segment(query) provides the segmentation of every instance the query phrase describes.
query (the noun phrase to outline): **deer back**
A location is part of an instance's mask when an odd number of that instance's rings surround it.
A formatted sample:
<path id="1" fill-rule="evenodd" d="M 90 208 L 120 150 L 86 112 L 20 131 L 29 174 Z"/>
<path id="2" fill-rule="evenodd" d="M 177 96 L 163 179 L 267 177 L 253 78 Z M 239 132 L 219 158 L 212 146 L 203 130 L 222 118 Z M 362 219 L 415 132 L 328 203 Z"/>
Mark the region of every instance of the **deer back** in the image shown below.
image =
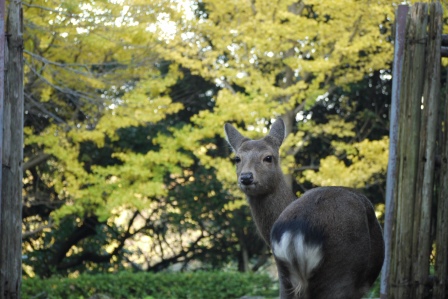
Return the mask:
<path id="1" fill-rule="evenodd" d="M 350 189 L 339 187 L 319 187 L 311 190 L 295 201 L 284 210 L 274 224 L 271 234 L 271 240 L 273 252 L 276 257 L 284 292 L 294 293 L 296 297 L 281 297 L 284 298 L 360 298 L 370 287 L 377 277 L 381 269 L 384 257 L 384 245 L 381 228 L 376 218 L 372 204 L 366 197 Z"/>

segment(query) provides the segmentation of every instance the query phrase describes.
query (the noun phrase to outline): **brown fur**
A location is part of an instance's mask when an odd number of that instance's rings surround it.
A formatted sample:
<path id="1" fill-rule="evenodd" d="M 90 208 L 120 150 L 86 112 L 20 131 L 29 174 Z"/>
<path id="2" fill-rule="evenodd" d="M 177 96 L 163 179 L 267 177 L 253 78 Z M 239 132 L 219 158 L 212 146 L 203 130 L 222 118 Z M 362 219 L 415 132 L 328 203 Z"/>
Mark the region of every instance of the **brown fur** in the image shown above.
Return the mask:
<path id="1" fill-rule="evenodd" d="M 278 249 L 289 249 L 281 253 L 293 253 L 291 263 L 275 256 L 280 278 L 280 299 L 294 299 L 298 298 L 319 299 L 333 298 L 350 299 L 360 298 L 374 282 L 380 272 L 384 257 L 384 245 L 381 228 L 376 218 L 372 204 L 365 196 L 353 190 L 341 187 L 323 187 L 310 190 L 297 200 L 287 185 L 280 167 L 279 150 L 285 134 L 283 121 L 279 119 L 273 124 L 269 135 L 259 140 L 251 140 L 242 136 L 231 124 L 226 124 L 225 129 L 227 139 L 239 160 L 237 164 L 238 185 L 246 195 L 258 230 L 265 241 L 270 247 L 275 240 Z M 291 237 L 291 247 L 287 247 L 281 240 L 288 233 Z M 307 268 L 305 258 L 320 262 Z M 305 251 L 309 249 L 320 249 L 319 254 L 313 251 Z M 295 245 L 300 240 L 302 247 Z"/>
<path id="2" fill-rule="evenodd" d="M 280 167 L 279 149 L 284 137 L 284 130 L 283 123 L 276 122 L 277 126 L 274 124 L 269 135 L 259 140 L 251 140 L 244 137 L 230 124 L 226 124 L 225 129 L 227 140 L 237 156 L 241 158 L 241 162 L 237 164 L 237 175 L 239 180 L 241 173 L 250 172 L 254 173 L 254 179 L 257 183 L 256 189 L 252 190 L 243 190 L 247 197 L 251 210 L 252 215 L 258 230 L 266 243 L 270 244 L 270 232 L 273 225 L 282 211 L 296 198 L 292 191 L 288 188 Z M 270 163 L 263 162 L 263 159 L 268 156 L 273 156 L 273 161 Z"/>

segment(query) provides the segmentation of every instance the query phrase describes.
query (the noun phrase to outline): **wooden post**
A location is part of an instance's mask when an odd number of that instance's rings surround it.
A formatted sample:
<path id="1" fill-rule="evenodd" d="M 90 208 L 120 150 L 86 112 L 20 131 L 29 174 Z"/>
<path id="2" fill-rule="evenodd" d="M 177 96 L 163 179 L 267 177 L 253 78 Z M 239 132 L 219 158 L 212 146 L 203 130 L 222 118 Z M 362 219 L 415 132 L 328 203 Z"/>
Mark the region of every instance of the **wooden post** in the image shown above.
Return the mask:
<path id="1" fill-rule="evenodd" d="M 392 249 L 392 232 L 395 208 L 394 207 L 395 204 L 398 167 L 397 163 L 399 119 L 400 95 L 403 63 L 404 57 L 405 39 L 406 19 L 409 9 L 409 5 L 399 5 L 396 13 L 395 32 L 395 39 L 394 58 L 392 84 L 392 93 L 390 117 L 389 150 L 389 156 L 387 174 L 386 197 L 386 208 L 384 228 L 385 252 L 385 258 L 381 278 L 381 298 L 386 299 L 389 287 L 388 285 L 390 270 L 390 261 Z"/>
<path id="2" fill-rule="evenodd" d="M 413 220 L 418 166 L 421 108 L 421 101 L 423 92 L 426 40 L 426 34 L 428 7 L 426 3 L 416 3 L 411 7 L 406 28 L 406 42 L 403 69 L 403 75 L 400 99 L 399 144 L 399 168 L 397 184 L 396 213 L 395 231 L 393 236 L 390 272 L 390 288 L 388 298 L 400 299 L 405 298 L 411 298 L 413 284 L 412 275 L 412 262 Z"/>
<path id="3" fill-rule="evenodd" d="M 1 194 L 0 245 L 0 299 L 20 299 L 21 273 L 21 261 L 22 249 L 21 245 L 22 221 L 22 175 L 23 147 L 23 53 L 22 18 L 22 9 L 20 1 L 9 1 L 7 25 L 7 45 L 5 49 L 6 67 L 4 105 L 2 168 Z"/>
<path id="4" fill-rule="evenodd" d="M 433 242 L 431 238 L 431 226 L 434 222 L 432 212 L 434 195 L 438 196 L 436 239 L 436 277 L 432 291 L 432 298 L 443 298 L 447 297 L 448 253 L 448 133 L 448 96 L 442 106 L 440 94 L 440 74 L 442 43 L 443 10 L 440 2 L 427 3 L 414 3 L 407 17 L 406 33 L 396 31 L 398 35 L 405 36 L 405 47 L 402 71 L 393 82 L 393 90 L 399 90 L 399 124 L 397 162 L 398 172 L 396 184 L 396 192 L 389 191 L 395 198 L 395 217 L 393 227 L 386 221 L 385 233 L 386 239 L 390 233 L 391 244 L 386 247 L 386 260 L 390 249 L 389 272 L 384 266 L 382 280 L 381 298 L 409 298 L 414 299 L 427 298 L 431 295 L 429 275 L 430 271 L 429 265 Z M 436 169 L 436 150 L 441 158 L 441 170 Z M 401 61 L 395 57 L 394 66 Z M 433 175 L 436 171 L 440 172 L 438 176 Z M 391 143 L 393 143 L 391 125 Z M 392 216 L 386 214 L 386 220 Z M 388 187 L 390 182 L 388 173 Z M 384 288 L 383 281 L 387 282 Z"/>
<path id="5" fill-rule="evenodd" d="M 417 195 L 414 218 L 413 257 L 413 279 L 416 283 L 416 292 L 413 298 L 424 298 L 425 288 L 428 281 L 430 256 L 432 247 L 432 241 L 430 237 L 431 217 L 431 212 L 434 189 L 434 177 L 435 159 L 436 139 L 438 123 L 438 114 L 440 99 L 440 77 L 441 55 L 440 57 L 443 14 L 442 5 L 438 2 L 432 2 L 430 5 L 429 26 L 427 42 L 426 61 L 426 72 L 424 84 L 422 119 L 420 135 L 420 141 L 419 170 L 418 168 L 419 181 L 417 185 Z"/>
<path id="6" fill-rule="evenodd" d="M 433 288 L 433 298 L 446 298 L 447 294 L 448 271 L 448 188 L 448 131 L 446 126 L 448 119 L 448 91 L 445 91 L 445 95 L 442 107 L 443 107 L 442 115 L 439 121 L 439 124 L 441 129 L 439 141 L 440 147 L 439 151 L 440 153 L 441 160 L 440 170 L 438 171 L 439 177 L 438 181 L 439 185 L 437 197 L 437 212 L 436 235 L 436 246 L 435 269 L 435 278 Z M 448 77 L 446 83 L 448 87 Z M 448 75 L 448 68 L 446 71 Z"/>
<path id="7" fill-rule="evenodd" d="M 5 46 L 6 48 L 5 34 L 0 34 L 0 141 L 3 140 L 3 121 L 4 99 L 4 92 L 5 70 Z M 5 0 L 0 0 L 0 33 L 5 33 L 5 28 Z M 2 142 L 0 142 L 0 161 L 2 161 L 2 155 L 3 149 Z M 2 187 L 0 182 L 0 207 L 1 207 L 1 193 Z M 0 181 L 1 183 L 2 175 L 2 170 L 0 167 Z M 0 214 L 0 226 L 1 224 L 1 212 Z M 0 228 L 1 231 L 1 225 Z"/>

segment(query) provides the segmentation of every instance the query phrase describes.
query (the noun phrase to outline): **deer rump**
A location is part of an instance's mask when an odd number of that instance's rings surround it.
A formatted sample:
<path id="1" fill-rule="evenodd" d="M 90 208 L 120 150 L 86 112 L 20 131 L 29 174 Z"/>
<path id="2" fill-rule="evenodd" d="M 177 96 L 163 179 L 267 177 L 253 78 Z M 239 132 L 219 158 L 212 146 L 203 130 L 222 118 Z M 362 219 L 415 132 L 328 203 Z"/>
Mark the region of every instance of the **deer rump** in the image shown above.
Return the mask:
<path id="1" fill-rule="evenodd" d="M 320 187 L 308 191 L 301 197 L 290 204 L 280 215 L 271 230 L 271 247 L 279 270 L 282 298 L 360 298 L 371 286 L 380 272 L 384 255 L 384 248 L 381 228 L 376 218 L 373 206 L 367 198 L 353 190 L 341 187 Z"/>

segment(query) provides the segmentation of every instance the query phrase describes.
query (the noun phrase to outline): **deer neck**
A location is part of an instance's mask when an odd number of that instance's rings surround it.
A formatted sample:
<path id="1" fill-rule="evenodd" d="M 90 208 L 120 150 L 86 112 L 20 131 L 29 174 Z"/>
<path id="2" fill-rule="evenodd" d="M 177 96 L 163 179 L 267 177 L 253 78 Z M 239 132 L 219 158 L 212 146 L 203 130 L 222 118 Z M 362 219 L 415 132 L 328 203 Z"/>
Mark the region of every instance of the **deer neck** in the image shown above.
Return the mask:
<path id="1" fill-rule="evenodd" d="M 296 198 L 294 194 L 288 186 L 285 180 L 281 180 L 277 185 L 277 187 L 273 192 L 256 196 L 247 196 L 248 201 L 251 209 L 252 216 L 259 232 L 267 244 L 270 245 L 270 234 L 272 226 L 284 209 Z"/>

